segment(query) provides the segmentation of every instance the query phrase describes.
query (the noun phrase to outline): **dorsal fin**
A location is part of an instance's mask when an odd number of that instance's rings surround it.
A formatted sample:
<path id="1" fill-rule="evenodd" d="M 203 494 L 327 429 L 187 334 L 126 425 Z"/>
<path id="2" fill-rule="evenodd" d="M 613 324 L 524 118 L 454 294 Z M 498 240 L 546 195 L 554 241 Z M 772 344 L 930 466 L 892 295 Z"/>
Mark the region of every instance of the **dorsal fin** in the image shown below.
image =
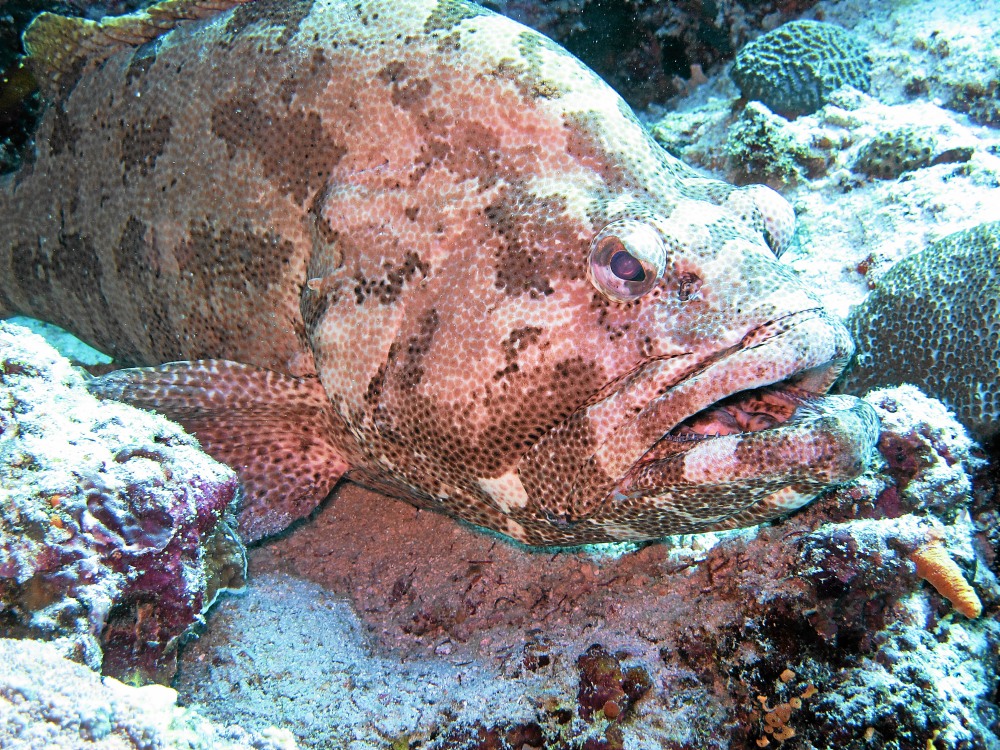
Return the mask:
<path id="1" fill-rule="evenodd" d="M 51 99 L 70 89 L 88 67 L 98 65 L 116 52 L 126 47 L 137 47 L 170 31 L 183 21 L 209 17 L 251 0 L 163 0 L 142 10 L 119 16 L 109 16 L 96 21 L 83 18 L 62 16 L 44 11 L 32 21 L 23 34 L 23 44 L 33 73 L 45 95 Z"/>

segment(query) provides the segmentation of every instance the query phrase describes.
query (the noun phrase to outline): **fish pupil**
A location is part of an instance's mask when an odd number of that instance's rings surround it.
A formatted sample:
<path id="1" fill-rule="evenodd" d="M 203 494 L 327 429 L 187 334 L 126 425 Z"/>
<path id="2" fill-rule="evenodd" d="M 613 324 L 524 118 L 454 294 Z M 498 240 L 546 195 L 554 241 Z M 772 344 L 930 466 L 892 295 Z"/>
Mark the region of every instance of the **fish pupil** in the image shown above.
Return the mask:
<path id="1" fill-rule="evenodd" d="M 625 281 L 640 282 L 645 279 L 645 272 L 640 261 L 626 251 L 621 250 L 613 254 L 610 260 L 610 269 L 615 276 Z"/>

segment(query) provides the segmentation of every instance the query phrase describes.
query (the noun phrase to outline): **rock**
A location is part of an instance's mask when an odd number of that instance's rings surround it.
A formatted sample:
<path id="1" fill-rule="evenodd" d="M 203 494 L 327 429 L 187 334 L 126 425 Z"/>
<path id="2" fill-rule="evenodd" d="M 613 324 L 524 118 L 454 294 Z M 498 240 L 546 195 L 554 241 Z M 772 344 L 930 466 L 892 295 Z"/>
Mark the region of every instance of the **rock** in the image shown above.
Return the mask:
<path id="1" fill-rule="evenodd" d="M 39 337 L 11 324 L 0 323 L 0 516 L 0 636 L 56 640 L 64 651 L 91 667 L 128 681 L 168 680 L 173 673 L 178 639 L 200 622 L 219 590 L 241 588 L 246 554 L 231 527 L 230 510 L 238 485 L 233 471 L 202 454 L 195 440 L 164 418 L 115 403 L 101 403 L 86 391 L 84 377 Z"/>

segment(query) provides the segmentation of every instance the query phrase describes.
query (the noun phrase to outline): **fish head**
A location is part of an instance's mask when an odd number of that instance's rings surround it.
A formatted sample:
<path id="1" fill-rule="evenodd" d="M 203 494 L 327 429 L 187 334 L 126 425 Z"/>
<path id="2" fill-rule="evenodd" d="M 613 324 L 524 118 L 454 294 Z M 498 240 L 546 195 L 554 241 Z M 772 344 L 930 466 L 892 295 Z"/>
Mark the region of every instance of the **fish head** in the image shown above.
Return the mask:
<path id="1" fill-rule="evenodd" d="M 408 58 L 377 77 L 390 91 L 366 90 L 373 103 L 365 122 L 382 122 L 396 134 L 389 149 L 362 137 L 346 143 L 317 213 L 336 250 L 313 252 L 310 271 L 318 293 L 303 306 L 321 381 L 356 443 L 353 478 L 531 544 L 569 544 L 647 538 L 753 524 L 799 505 L 826 487 L 857 475 L 874 441 L 875 414 L 860 401 L 823 398 L 853 350 L 846 329 L 778 257 L 795 229 L 792 208 L 775 192 L 763 186 L 735 187 L 699 174 L 663 150 L 620 97 L 575 58 L 543 37 L 498 16 L 467 18 L 439 50 L 460 49 L 452 62 Z"/>
<path id="2" fill-rule="evenodd" d="M 366 386 L 367 403 L 353 421 L 366 426 L 360 442 L 377 449 L 378 474 L 391 477 L 422 503 L 531 544 L 569 544 L 648 538 L 750 525 L 799 507 L 825 488 L 858 476 L 873 447 L 878 426 L 872 409 L 856 398 L 824 395 L 854 351 L 845 327 L 778 257 L 792 209 L 768 188 L 730 189 L 729 199 L 715 203 L 696 197 L 620 194 L 604 201 L 591 195 L 576 208 L 562 196 L 523 193 L 513 202 L 518 229 L 497 230 L 511 220 L 495 202 L 483 212 L 493 229 L 466 254 L 420 255 L 425 267 L 412 273 L 387 355 Z M 761 206 L 760 231 L 733 206 Z"/>
<path id="3" fill-rule="evenodd" d="M 854 347 L 845 328 L 778 257 L 785 243 L 791 207 L 769 189 L 755 186 L 739 197 L 731 193 L 729 203 L 765 207 L 763 224 L 780 224 L 771 231 L 755 232 L 730 205 L 708 205 L 704 200 L 674 197 L 665 213 L 652 200 L 612 201 L 588 244 L 586 282 L 572 327 L 558 334 L 572 341 L 581 359 L 595 363 L 603 378 L 577 409 L 538 438 L 525 453 L 496 496 L 516 509 L 514 533 L 551 540 L 638 539 L 751 525 L 799 507 L 827 487 L 852 479 L 862 471 L 877 437 L 877 421 L 871 408 L 857 399 L 824 396 L 851 356 Z"/>

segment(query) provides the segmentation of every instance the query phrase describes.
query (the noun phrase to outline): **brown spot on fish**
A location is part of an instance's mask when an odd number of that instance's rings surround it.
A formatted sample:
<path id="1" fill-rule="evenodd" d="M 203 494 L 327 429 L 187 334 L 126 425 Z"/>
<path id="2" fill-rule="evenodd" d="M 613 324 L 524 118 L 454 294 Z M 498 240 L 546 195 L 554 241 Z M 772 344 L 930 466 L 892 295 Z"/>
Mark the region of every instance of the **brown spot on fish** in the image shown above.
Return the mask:
<path id="1" fill-rule="evenodd" d="M 414 164 L 414 169 L 410 176 L 411 184 L 415 185 L 437 164 L 441 164 L 460 180 L 478 179 L 480 191 L 484 191 L 495 184 L 502 177 L 512 178 L 519 170 L 514 161 L 518 154 L 506 153 L 496 132 L 484 124 L 474 121 L 466 123 L 464 127 L 453 127 L 445 131 L 435 123 L 424 120 L 425 127 L 433 133 L 427 137 Z"/>
<path id="2" fill-rule="evenodd" d="M 552 282 L 555 277 L 577 280 L 585 275 L 585 250 L 579 238 L 563 220 L 567 206 L 563 197 L 534 196 L 522 187 L 515 185 L 500 191 L 498 198 L 483 210 L 489 227 L 495 234 L 495 286 L 511 297 L 527 293 L 532 296 L 549 295 L 554 291 Z"/>
<path id="3" fill-rule="evenodd" d="M 127 302 L 123 300 L 109 300 L 110 312 L 124 319 L 130 316 L 136 317 L 142 321 L 142 326 L 128 327 L 133 338 L 119 344 L 114 351 L 115 358 L 126 364 L 137 364 L 141 362 L 145 353 L 155 349 L 168 359 L 176 359 L 182 356 L 182 349 L 174 343 L 176 339 L 169 317 L 169 303 L 166 297 L 160 293 L 160 288 L 165 282 L 162 276 L 158 254 L 147 239 L 148 226 L 134 216 L 129 216 L 118 243 L 113 247 L 114 270 L 119 277 L 127 281 L 137 291 Z M 134 311 L 126 308 L 120 312 L 116 312 L 116 302 L 134 305 Z"/>
<path id="4" fill-rule="evenodd" d="M 520 370 L 518 362 L 519 354 L 527 348 L 537 344 L 543 332 L 541 328 L 534 326 L 525 326 L 513 330 L 501 341 L 501 345 L 507 365 L 493 374 L 493 379 L 497 381 L 501 380 Z"/>
<path id="5" fill-rule="evenodd" d="M 424 24 L 424 31 L 429 34 L 438 31 L 449 31 L 463 21 L 483 15 L 489 15 L 489 11 L 475 4 L 461 0 L 440 0 L 427 18 Z"/>
<path id="6" fill-rule="evenodd" d="M 408 75 L 404 62 L 397 60 L 388 63 L 378 71 L 377 76 L 381 81 L 387 85 L 403 80 Z"/>
<path id="7" fill-rule="evenodd" d="M 46 274 L 59 279 L 61 286 L 82 301 L 100 307 L 104 305 L 100 289 L 102 274 L 102 268 L 91 239 L 79 233 L 60 233 L 54 251 L 48 261 L 44 261 Z"/>
<path id="8" fill-rule="evenodd" d="M 433 86 L 428 78 L 415 78 L 407 80 L 403 85 L 394 82 L 391 96 L 391 100 L 395 105 L 405 109 L 411 109 L 415 107 L 430 95 Z"/>
<path id="9" fill-rule="evenodd" d="M 473 121 L 463 128 L 454 128 L 450 151 L 445 159 L 446 166 L 461 179 L 479 179 L 480 190 L 485 190 L 495 184 L 501 176 L 512 176 L 502 174 L 510 168 L 509 159 L 514 155 L 505 153 L 499 137 L 495 131 L 482 123 Z"/>
<path id="10" fill-rule="evenodd" d="M 392 377 L 398 380 L 399 387 L 405 389 L 418 387 L 424 374 L 423 360 L 430 350 L 440 324 L 440 320 L 436 310 L 432 308 L 419 316 L 417 333 L 408 337 L 406 348 L 401 354 L 401 361 L 398 367 L 393 368 Z"/>
<path id="11" fill-rule="evenodd" d="M 161 156 L 170 138 L 172 119 L 169 115 L 164 114 L 151 123 L 144 120 L 125 123 L 121 135 L 121 156 L 126 180 L 129 172 L 137 167 L 142 176 L 148 175 L 155 166 L 157 158 Z"/>
<path id="12" fill-rule="evenodd" d="M 131 280 L 141 282 L 142 286 L 148 289 L 152 286 L 148 281 L 159 273 L 158 261 L 145 239 L 147 228 L 145 224 L 134 216 L 130 216 L 127 220 L 118 243 L 114 248 L 114 260 L 116 272 L 127 277 Z"/>
<path id="13" fill-rule="evenodd" d="M 564 86 L 549 76 L 545 75 L 540 50 L 546 50 L 561 56 L 567 54 L 563 49 L 547 38 L 533 33 L 524 32 L 517 37 L 517 47 L 523 62 L 511 61 L 505 65 L 505 71 L 524 97 L 530 99 L 557 99 L 565 93 Z"/>
<path id="14" fill-rule="evenodd" d="M 313 0 L 257 0 L 236 6 L 226 26 L 226 32 L 234 36 L 242 34 L 246 29 L 255 26 L 265 29 L 282 29 L 276 41 L 277 46 L 285 46 L 298 31 L 301 23 L 309 14 L 313 5 Z"/>
<path id="15" fill-rule="evenodd" d="M 283 191 L 289 193 L 298 204 L 304 205 L 309 196 L 325 184 L 331 171 L 347 152 L 346 148 L 336 143 L 324 129 L 319 113 L 294 109 L 287 112 L 270 112 L 263 109 L 251 95 L 245 94 L 216 104 L 211 114 L 212 132 L 227 144 L 230 157 L 234 158 L 240 150 L 249 150 L 262 165 L 268 177 L 278 180 Z M 282 149 L 273 148 L 276 143 L 284 144 Z"/>
<path id="16" fill-rule="evenodd" d="M 295 251 L 294 245 L 268 229 L 259 234 L 248 226 L 217 228 L 211 219 L 205 218 L 201 223 L 192 223 L 188 240 L 176 249 L 176 260 L 179 268 L 198 268 L 201 272 L 197 277 L 214 294 L 219 294 L 224 288 L 230 294 L 245 295 L 248 281 L 259 293 L 284 279 L 288 265 Z"/>
<path id="17" fill-rule="evenodd" d="M 309 280 L 303 288 L 300 299 L 300 310 L 307 335 L 314 335 L 327 312 L 336 305 L 340 298 L 341 283 L 327 278 L 316 278 Z"/>
<path id="18" fill-rule="evenodd" d="M 249 225 L 218 227 L 221 222 L 211 217 L 191 221 L 188 238 L 173 249 L 176 266 L 187 271 L 178 277 L 171 292 L 172 316 L 175 339 L 184 343 L 186 359 L 213 359 L 233 350 L 231 332 L 241 326 L 259 325 L 256 336 L 268 335 L 276 322 L 272 319 L 259 320 L 260 299 L 274 299 L 287 281 L 288 270 L 296 249 L 293 243 L 270 230 L 261 231 Z M 299 321 L 288 325 L 297 338 L 304 338 L 305 332 Z"/>
<path id="19" fill-rule="evenodd" d="M 28 298 L 29 306 L 34 307 L 38 304 L 36 300 L 43 297 L 49 292 L 50 286 L 49 270 L 47 260 L 41 253 L 37 245 L 26 242 L 18 242 L 12 248 L 10 261 L 12 277 L 19 279 L 19 285 Z"/>
<path id="20" fill-rule="evenodd" d="M 581 357 L 572 357 L 556 363 L 546 379 L 516 393 L 505 393 L 501 396 L 508 404 L 500 409 L 499 417 L 488 429 L 493 435 L 502 436 L 497 442 L 503 447 L 503 452 L 496 455 L 492 466 L 479 467 L 482 472 L 496 471 L 532 447 L 543 436 L 551 434 L 562 423 L 566 422 L 605 381 L 605 375 L 598 365 Z M 573 428 L 577 439 L 571 442 L 577 448 L 576 461 L 571 467 L 568 463 L 546 468 L 536 479 L 556 483 L 563 481 L 578 467 L 580 457 L 593 455 L 594 441 L 591 433 L 582 428 Z M 563 460 L 567 462 L 571 460 L 570 454 L 561 448 L 565 454 Z M 553 472 L 546 480 L 545 475 L 551 468 Z"/>
<path id="21" fill-rule="evenodd" d="M 282 79 L 278 85 L 279 99 L 286 107 L 290 106 L 294 97 L 306 83 L 314 84 L 325 82 L 328 77 L 327 71 L 329 67 L 329 62 L 322 48 L 315 48 L 307 65 L 293 70 L 292 74 Z"/>
<path id="22" fill-rule="evenodd" d="M 81 134 L 80 128 L 70 121 L 62 103 L 53 108 L 52 130 L 48 140 L 49 151 L 52 156 L 60 155 L 65 152 L 74 154 L 77 141 Z"/>
<path id="23" fill-rule="evenodd" d="M 437 50 L 442 53 L 452 52 L 458 52 L 461 48 L 461 35 L 459 31 L 455 31 L 440 38 L 436 46 Z"/>
<path id="24" fill-rule="evenodd" d="M 364 396 L 365 403 L 373 406 L 377 404 L 380 398 L 384 388 L 384 383 L 386 374 L 387 364 L 383 363 L 379 367 L 377 372 L 370 380 Z"/>
<path id="25" fill-rule="evenodd" d="M 601 177 L 607 186 L 613 190 L 620 190 L 630 186 L 623 180 L 620 160 L 614 154 L 609 152 L 602 139 L 602 117 L 598 112 L 582 111 L 565 113 L 563 119 L 566 135 L 567 153 L 579 162 L 582 166 L 595 172 Z"/>
<path id="26" fill-rule="evenodd" d="M 421 277 L 426 276 L 430 268 L 414 251 L 408 251 L 403 256 L 402 263 L 396 265 L 386 261 L 382 267 L 384 274 L 382 278 L 376 279 L 369 279 L 359 272 L 354 276 L 355 286 L 354 291 L 357 304 L 362 305 L 367 299 L 374 297 L 381 305 L 390 305 L 398 299 L 405 285 L 413 280 L 419 272 Z"/>

